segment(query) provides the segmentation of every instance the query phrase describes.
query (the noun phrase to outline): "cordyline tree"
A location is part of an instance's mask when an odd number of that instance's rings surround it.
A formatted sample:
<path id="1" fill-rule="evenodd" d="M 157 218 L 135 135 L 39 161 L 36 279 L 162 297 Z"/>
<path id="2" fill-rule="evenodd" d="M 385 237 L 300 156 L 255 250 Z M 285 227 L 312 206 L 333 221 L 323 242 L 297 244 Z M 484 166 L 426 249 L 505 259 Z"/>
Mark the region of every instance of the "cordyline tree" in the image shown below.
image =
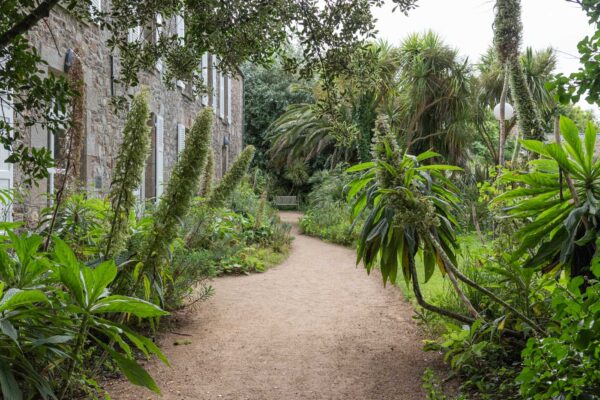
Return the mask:
<path id="1" fill-rule="evenodd" d="M 124 94 L 115 101 L 117 106 L 124 106 L 127 90 L 137 85 L 140 72 L 152 70 L 159 57 L 166 65 L 165 82 L 173 82 L 173 78 L 195 82 L 200 91 L 203 87 L 198 69 L 202 55 L 207 52 L 219 56 L 219 69 L 234 73 L 236 67 L 246 61 L 263 64 L 293 39 L 302 44 L 302 59 L 287 59 L 287 65 L 309 77 L 317 68 L 326 76 L 333 75 L 345 66 L 350 54 L 365 39 L 373 36 L 375 22 L 370 8 L 383 5 L 384 0 L 333 0 L 325 2 L 313 0 L 114 0 L 100 10 L 96 9 L 90 0 L 69 0 L 60 3 L 68 12 L 80 18 L 93 21 L 109 33 L 108 46 L 120 59 L 120 69 L 115 77 Z M 0 94 L 11 99 L 12 106 L 27 127 L 37 123 L 53 125 L 60 123 L 51 116 L 61 115 L 73 94 L 65 80 L 52 76 L 43 77 L 39 73 L 44 64 L 40 54 L 28 41 L 27 33 L 42 22 L 58 4 L 59 0 L 0 1 Z M 46 168 L 53 162 L 47 151 L 28 148 L 20 143 L 21 131 L 0 121 L 1 144 L 13 151 L 9 161 L 22 163 L 21 167 L 35 179 L 47 176 Z M 133 42 L 128 41 L 129 29 L 137 27 L 156 28 L 159 24 L 157 14 L 165 22 L 177 15 L 184 17 L 186 32 L 184 41 L 163 29 L 157 41 L 145 37 Z M 393 0 L 398 10 L 405 12 L 414 7 L 417 0 Z"/>

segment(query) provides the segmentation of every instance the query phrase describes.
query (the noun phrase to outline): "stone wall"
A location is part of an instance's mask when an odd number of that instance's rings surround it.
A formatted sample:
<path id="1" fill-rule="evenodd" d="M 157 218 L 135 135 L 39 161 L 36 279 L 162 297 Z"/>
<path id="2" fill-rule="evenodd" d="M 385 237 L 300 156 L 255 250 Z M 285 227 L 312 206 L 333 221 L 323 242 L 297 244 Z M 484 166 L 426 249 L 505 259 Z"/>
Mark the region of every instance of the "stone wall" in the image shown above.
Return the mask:
<path id="1" fill-rule="evenodd" d="M 46 24 L 40 23 L 29 35 L 32 45 L 36 47 L 48 64 L 43 73 L 63 74 L 65 55 L 69 49 L 74 49 L 82 62 L 85 79 L 86 94 L 85 99 L 85 141 L 83 174 L 89 191 L 99 196 L 105 195 L 109 189 L 112 169 L 121 139 L 121 131 L 124 124 L 124 115 L 117 114 L 111 103 L 111 98 L 114 94 L 111 73 L 118 68 L 118 58 L 113 56 L 105 44 L 110 35 L 94 24 L 79 20 L 62 8 L 58 7 L 51 14 Z M 197 114 L 203 107 L 201 99 L 196 98 L 180 87 L 169 89 L 161 80 L 161 73 L 156 70 L 141 74 L 140 83 L 150 88 L 151 94 L 150 108 L 153 114 L 161 115 L 164 119 L 164 178 L 165 185 L 177 158 L 178 149 L 177 136 L 177 124 L 183 124 L 188 129 Z M 219 180 L 224 170 L 242 149 L 243 109 L 243 79 L 241 75 L 228 80 L 232 84 L 231 97 L 231 121 L 227 122 L 227 112 L 224 119 L 219 118 L 219 113 L 216 109 L 212 145 L 215 155 L 215 177 Z M 15 207 L 15 212 L 33 218 L 48 204 L 48 183 L 46 179 L 30 190 L 22 207 Z M 25 133 L 25 140 L 28 145 L 36 147 L 48 146 L 48 134 L 42 126 L 34 126 Z M 15 168 L 15 185 L 19 185 L 23 181 L 22 173 Z M 219 105 L 218 96 L 227 94 L 218 92 L 219 84 L 216 92 L 211 93 L 208 104 L 212 104 L 212 95 L 217 96 L 214 104 Z M 226 137 L 229 146 L 223 146 Z"/>

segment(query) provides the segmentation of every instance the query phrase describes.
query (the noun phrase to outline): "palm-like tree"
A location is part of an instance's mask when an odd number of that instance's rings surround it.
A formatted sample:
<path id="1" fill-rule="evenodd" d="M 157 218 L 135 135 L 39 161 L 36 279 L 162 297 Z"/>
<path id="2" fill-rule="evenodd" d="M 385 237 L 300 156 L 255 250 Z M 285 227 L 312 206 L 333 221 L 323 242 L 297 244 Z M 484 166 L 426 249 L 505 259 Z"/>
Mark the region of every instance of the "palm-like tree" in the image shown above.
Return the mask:
<path id="1" fill-rule="evenodd" d="M 400 132 L 401 141 L 411 153 L 419 153 L 432 148 L 454 163 L 463 164 L 471 137 L 468 127 L 470 84 L 470 68 L 466 60 L 460 58 L 457 50 L 446 45 L 438 35 L 432 32 L 422 34 L 412 34 L 400 46 L 400 65 L 397 90 L 398 98 L 394 101 L 397 105 L 397 114 L 392 120 L 392 128 Z"/>
<path id="2" fill-rule="evenodd" d="M 316 104 L 300 104 L 291 106 L 271 126 L 269 135 L 272 145 L 269 152 L 272 160 L 278 166 L 291 166 L 296 160 L 311 161 L 320 155 L 326 157 L 326 165 L 333 167 L 341 162 L 352 162 L 370 159 L 370 150 L 371 138 L 376 118 L 380 111 L 393 95 L 396 86 L 395 79 L 398 68 L 398 50 L 383 41 L 374 43 L 357 52 L 350 64 L 349 72 L 335 80 L 333 87 L 324 88 L 323 82 L 319 82 L 315 88 Z"/>

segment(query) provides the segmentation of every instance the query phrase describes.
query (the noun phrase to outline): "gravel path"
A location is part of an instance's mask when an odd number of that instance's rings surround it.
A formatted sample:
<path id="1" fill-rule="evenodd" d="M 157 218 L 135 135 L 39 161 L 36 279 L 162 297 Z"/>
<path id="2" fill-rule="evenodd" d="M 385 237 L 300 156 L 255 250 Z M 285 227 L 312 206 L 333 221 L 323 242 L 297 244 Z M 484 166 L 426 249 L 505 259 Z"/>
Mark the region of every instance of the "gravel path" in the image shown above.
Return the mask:
<path id="1" fill-rule="evenodd" d="M 189 336 L 169 334 L 162 339 L 161 345 L 172 364 L 171 368 L 151 361 L 147 367 L 163 391 L 162 397 L 120 381 L 111 382 L 108 387 L 112 399 L 153 399 L 184 400 L 217 399 L 288 400 L 303 399 L 369 400 L 398 399 L 405 400 L 426 398 L 421 389 L 421 376 L 425 367 L 440 364 L 436 356 L 422 352 L 422 337 L 412 318 L 412 307 L 401 298 L 401 293 L 394 287 L 383 288 L 379 275 L 368 276 L 363 268 L 355 268 L 355 251 L 298 234 L 294 227 L 296 237 L 289 257 L 285 262 L 263 274 L 218 278 L 214 282 L 216 293 L 212 299 L 187 312 L 185 322 L 176 330 Z M 282 213 L 284 219 L 295 222 L 299 213 Z M 191 344 L 175 346 L 173 342 L 187 339 Z"/>

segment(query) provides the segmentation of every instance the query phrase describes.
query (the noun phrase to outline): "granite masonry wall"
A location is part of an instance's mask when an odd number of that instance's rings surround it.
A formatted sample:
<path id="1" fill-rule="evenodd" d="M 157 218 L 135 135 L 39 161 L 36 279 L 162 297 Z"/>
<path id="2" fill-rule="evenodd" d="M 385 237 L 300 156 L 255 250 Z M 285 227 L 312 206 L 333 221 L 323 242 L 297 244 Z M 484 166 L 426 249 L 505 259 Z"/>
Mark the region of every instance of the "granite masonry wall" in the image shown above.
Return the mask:
<path id="1" fill-rule="evenodd" d="M 82 61 L 86 91 L 85 100 L 85 145 L 83 161 L 83 172 L 88 191 L 98 196 L 104 196 L 109 189 L 112 171 L 121 139 L 121 131 L 124 124 L 124 115 L 117 114 L 111 103 L 111 98 L 114 94 L 113 75 L 118 66 L 118 59 L 112 55 L 106 44 L 109 34 L 92 23 L 77 19 L 61 7 L 57 7 L 50 15 L 46 24 L 41 23 L 30 33 L 29 38 L 48 64 L 44 69 L 44 73 L 63 74 L 65 55 L 71 48 Z M 150 106 L 151 112 L 164 118 L 164 170 L 163 183 L 167 183 L 178 154 L 178 141 L 177 126 L 182 123 L 187 129 L 203 106 L 202 98 L 196 98 L 185 89 L 177 86 L 171 90 L 161 81 L 161 72 L 155 71 L 141 74 L 140 83 L 150 88 L 151 94 Z M 231 84 L 231 97 L 227 96 L 227 90 L 220 94 L 218 76 L 206 103 L 216 105 L 212 144 L 215 155 L 215 178 L 220 179 L 225 171 L 242 149 L 243 111 L 243 78 L 241 74 L 234 77 L 225 79 L 226 85 Z M 48 180 L 44 180 L 30 190 L 23 205 L 15 207 L 15 219 L 35 219 L 42 208 L 48 205 L 50 190 Z M 25 139 L 31 147 L 49 146 L 47 131 L 40 126 L 34 126 L 26 132 Z M 226 110 L 222 119 L 218 109 L 221 102 L 218 96 L 225 96 L 225 101 L 230 100 L 226 107 L 231 107 L 231 121 Z M 15 186 L 24 180 L 18 167 L 15 171 Z M 154 154 L 150 157 L 147 169 L 152 174 L 154 165 Z M 212 75 L 217 71 L 210 69 L 208 83 L 213 83 Z M 146 198 L 154 197 L 151 193 L 145 193 Z M 209 56 L 209 66 L 213 59 Z"/>

